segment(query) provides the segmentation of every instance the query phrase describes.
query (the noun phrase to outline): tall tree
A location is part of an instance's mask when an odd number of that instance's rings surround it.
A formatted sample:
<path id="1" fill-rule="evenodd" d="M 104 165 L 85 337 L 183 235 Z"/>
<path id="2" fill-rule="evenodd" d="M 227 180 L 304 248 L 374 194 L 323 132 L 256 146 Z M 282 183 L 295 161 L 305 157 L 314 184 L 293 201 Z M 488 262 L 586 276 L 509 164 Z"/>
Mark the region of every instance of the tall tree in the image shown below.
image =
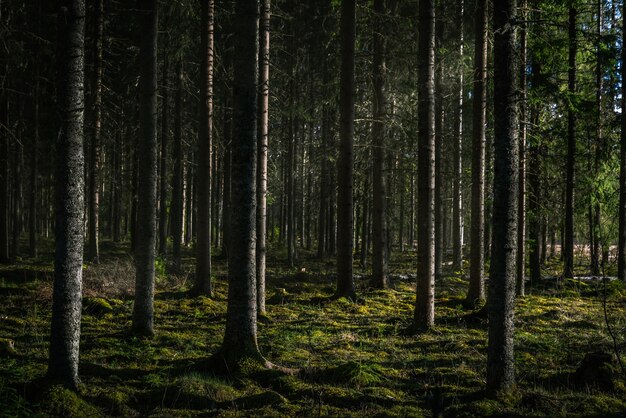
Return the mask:
<path id="1" fill-rule="evenodd" d="M 183 63 L 182 58 L 177 62 L 176 81 L 175 113 L 174 130 L 173 159 L 172 186 L 172 198 L 170 206 L 171 218 L 172 248 L 172 257 L 173 263 L 176 269 L 180 269 L 181 265 L 181 247 L 183 235 L 183 170 L 182 123 L 183 95 Z"/>
<path id="2" fill-rule="evenodd" d="M 93 42 L 93 68 L 91 84 L 91 114 L 92 130 L 89 159 L 89 168 L 90 172 L 89 179 L 89 226 L 88 257 L 91 262 L 99 263 L 99 189 L 100 183 L 101 125 L 103 60 L 104 5 L 104 0 L 97 0 L 94 5 L 94 32 L 92 40 Z"/>
<path id="3" fill-rule="evenodd" d="M 457 71 L 455 83 L 455 90 L 454 129 L 453 176 L 453 196 L 452 200 L 453 210 L 453 221 L 452 225 L 453 245 L 453 268 L 457 270 L 462 268 L 462 263 L 463 235 L 462 230 L 463 226 L 462 199 L 462 173 L 463 123 L 463 92 L 464 88 L 463 79 L 463 65 L 459 64 Z M 458 39 L 458 55 L 459 63 L 463 63 L 464 37 L 464 12 L 463 1 L 458 1 Z"/>
<path id="4" fill-rule="evenodd" d="M 156 227 L 157 149 L 157 31 L 158 25 L 157 8 L 158 0 L 138 0 L 139 27 L 141 32 L 139 56 L 140 68 L 139 91 L 139 129 L 138 152 L 137 207 L 135 256 L 136 278 L 132 329 L 135 334 L 143 336 L 153 336 L 155 263 Z"/>
<path id="5" fill-rule="evenodd" d="M 434 268 L 434 227 L 435 135 L 434 89 L 435 63 L 434 55 L 435 47 L 435 13 L 434 0 L 420 0 L 418 20 L 420 31 L 418 50 L 418 188 L 418 206 L 417 291 L 414 318 L 414 326 L 418 329 L 428 329 L 434 325 L 434 289 L 435 285 Z"/>
<path id="6" fill-rule="evenodd" d="M 9 263 L 9 219 L 8 215 L 9 209 L 9 135 L 8 127 L 9 101 L 9 92 L 7 88 L 3 88 L 0 106 L 2 106 L 3 115 L 2 126 L 0 130 L 0 263 Z M 5 73 L 8 73 L 8 64 L 5 68 Z"/>
<path id="7" fill-rule="evenodd" d="M 519 165 L 518 169 L 519 181 L 518 208 L 517 266 L 516 279 L 516 292 L 518 296 L 524 296 L 525 292 L 525 251 L 526 211 L 526 164 L 527 108 L 526 85 L 527 79 L 526 75 L 527 37 L 527 0 L 522 0 L 521 8 L 522 18 L 522 23 L 520 33 L 520 98 L 519 113 L 520 117 L 519 140 Z"/>
<path id="8" fill-rule="evenodd" d="M 355 82 L 354 78 L 355 60 L 356 19 L 355 0 L 342 0 L 341 7 L 340 36 L 341 65 L 340 72 L 340 145 L 337 166 L 337 281 L 336 296 L 355 298 L 355 293 L 353 273 L 353 255 L 354 239 L 353 204 L 354 128 Z"/>
<path id="9" fill-rule="evenodd" d="M 373 162 L 372 171 L 373 192 L 372 211 L 372 246 L 373 250 L 372 261 L 372 285 L 377 288 L 384 288 L 388 287 L 386 241 L 387 230 L 386 217 L 386 193 L 384 169 L 385 131 L 385 91 L 384 93 L 386 71 L 385 60 L 385 41 L 384 30 L 386 26 L 384 18 L 385 14 L 385 0 L 374 0 L 373 52 L 372 73 L 374 98 L 373 103 L 373 112 L 372 135 L 373 142 L 372 157 Z"/>
<path id="10" fill-rule="evenodd" d="M 256 250 L 256 198 L 257 100 L 258 64 L 259 4 L 258 0 L 236 0 L 235 5 L 234 32 L 234 50 L 238 52 L 233 56 L 233 119 L 238 122 L 233 126 L 231 205 L 238 209 L 231 212 L 230 239 L 228 266 L 228 302 L 224 340 L 218 355 L 231 370 L 236 367 L 241 359 L 250 358 L 263 361 L 257 344 Z"/>
<path id="11" fill-rule="evenodd" d="M 485 194 L 485 134 L 487 99 L 486 89 L 487 67 L 487 52 L 488 42 L 487 35 L 489 14 L 486 0 L 477 0 L 475 15 L 475 32 L 473 98 L 472 121 L 473 128 L 472 135 L 472 170 L 471 213 L 470 281 L 467 299 L 471 304 L 485 300 L 484 275 L 484 260 L 485 210 L 484 202 Z"/>
<path id="12" fill-rule="evenodd" d="M 168 177 L 167 170 L 169 132 L 169 88 L 168 84 L 169 62 L 169 57 L 166 55 L 164 59 L 162 81 L 162 108 L 161 131 L 160 173 L 159 182 L 159 222 L 158 231 L 159 235 L 158 244 L 158 253 L 164 256 L 167 252 L 167 227 L 168 223 L 167 208 Z"/>
<path id="13" fill-rule="evenodd" d="M 79 382 L 78 377 L 79 352 L 82 294 L 82 278 L 84 226 L 84 164 L 83 141 L 84 101 L 84 50 L 85 4 L 84 0 L 64 0 L 58 12 L 58 101 L 61 117 L 61 124 L 57 145 L 56 190 L 55 213 L 55 265 L 49 358 L 47 376 L 51 381 L 58 381 L 75 390 Z"/>
<path id="14" fill-rule="evenodd" d="M 621 90 L 622 95 L 621 102 L 621 110 L 622 108 L 621 118 L 620 150 L 619 207 L 618 256 L 618 278 L 623 281 L 626 281 L 626 83 L 621 83 Z M 622 10 L 622 19 L 623 27 L 626 27 L 626 2 L 624 2 Z M 622 64 L 621 69 L 622 80 L 626 80 L 626 66 Z M 622 62 L 626 62 L 626 48 L 622 47 L 621 56 Z M 626 45 L 626 31 L 622 31 L 622 46 Z"/>
<path id="15" fill-rule="evenodd" d="M 198 205 L 196 263 L 196 272 L 194 293 L 212 296 L 211 269 L 211 169 L 213 106 L 213 72 L 214 50 L 214 0 L 202 0 L 201 43 L 202 64 L 201 69 L 200 104 L 199 126 L 198 133 L 198 158 L 197 199 Z"/>
<path id="16" fill-rule="evenodd" d="M 515 276 L 516 264 L 518 174 L 518 156 L 517 85 L 516 44 L 515 28 L 510 22 L 515 22 L 516 10 L 516 0 L 503 0 L 494 4 L 494 110 L 494 171 L 492 237 L 488 309 L 489 327 L 488 331 L 487 390 L 491 396 L 511 389 L 515 383 L 513 335 L 514 329 Z"/>
<path id="17" fill-rule="evenodd" d="M 577 43 L 577 10 L 573 5 L 569 9 L 568 35 L 569 39 L 568 68 L 568 93 L 570 96 L 570 102 L 568 105 L 567 159 L 566 166 L 565 201 L 564 242 L 563 249 L 564 271 L 564 277 L 569 278 L 573 277 L 574 262 L 574 181 L 576 150 L 576 116 L 574 107 L 572 103 L 573 97 L 576 92 L 576 65 Z"/>
<path id="18" fill-rule="evenodd" d="M 267 207 L 267 166 L 269 139 L 269 80 L 270 58 L 270 34 L 271 0 L 262 0 L 261 7 L 261 18 L 259 54 L 259 84 L 260 88 L 259 101 L 259 113 L 260 119 L 257 143 L 258 152 L 257 171 L 257 227 L 256 262 L 257 298 L 257 315 L 265 315 L 265 290 L 266 256 Z"/>

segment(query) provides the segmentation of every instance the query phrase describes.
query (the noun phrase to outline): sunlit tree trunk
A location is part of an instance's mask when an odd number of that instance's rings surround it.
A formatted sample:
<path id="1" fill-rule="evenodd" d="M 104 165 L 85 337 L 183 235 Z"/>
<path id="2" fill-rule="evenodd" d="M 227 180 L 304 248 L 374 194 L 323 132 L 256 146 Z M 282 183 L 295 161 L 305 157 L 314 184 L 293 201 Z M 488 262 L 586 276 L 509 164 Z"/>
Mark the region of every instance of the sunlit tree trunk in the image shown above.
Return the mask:
<path id="1" fill-rule="evenodd" d="M 270 34 L 271 0 L 262 0 L 261 7 L 261 24 L 259 58 L 259 86 L 260 90 L 259 99 L 259 111 L 260 119 L 257 143 L 258 160 L 257 165 L 257 237 L 256 256 L 257 302 L 257 315 L 265 315 L 265 285 L 266 263 L 266 237 L 267 215 L 267 167 L 269 136 L 269 80 L 270 58 Z"/>

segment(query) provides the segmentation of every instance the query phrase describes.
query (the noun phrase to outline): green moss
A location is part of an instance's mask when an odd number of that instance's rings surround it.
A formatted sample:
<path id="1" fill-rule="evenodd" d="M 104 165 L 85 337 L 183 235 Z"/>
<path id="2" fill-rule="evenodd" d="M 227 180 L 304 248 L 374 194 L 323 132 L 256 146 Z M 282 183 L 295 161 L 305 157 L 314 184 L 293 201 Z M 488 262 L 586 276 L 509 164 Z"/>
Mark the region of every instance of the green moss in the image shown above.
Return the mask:
<path id="1" fill-rule="evenodd" d="M 49 388 L 44 395 L 39 408 L 42 414 L 54 417 L 98 417 L 103 416 L 99 410 L 84 400 L 74 392 L 58 385 L 56 385 Z"/>
<path id="2" fill-rule="evenodd" d="M 107 300 L 103 298 L 83 298 L 83 308 L 85 313 L 96 316 L 103 316 L 113 312 L 113 308 Z"/>

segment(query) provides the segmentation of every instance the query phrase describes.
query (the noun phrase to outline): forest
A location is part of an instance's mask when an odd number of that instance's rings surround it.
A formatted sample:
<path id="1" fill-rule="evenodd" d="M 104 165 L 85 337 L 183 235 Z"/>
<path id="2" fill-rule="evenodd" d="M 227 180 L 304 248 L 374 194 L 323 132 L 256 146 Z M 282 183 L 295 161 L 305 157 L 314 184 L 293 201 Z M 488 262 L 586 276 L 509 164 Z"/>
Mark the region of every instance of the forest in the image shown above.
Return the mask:
<path id="1" fill-rule="evenodd" d="M 370 417 L 626 417 L 626 0 L 0 0 L 0 417 Z"/>

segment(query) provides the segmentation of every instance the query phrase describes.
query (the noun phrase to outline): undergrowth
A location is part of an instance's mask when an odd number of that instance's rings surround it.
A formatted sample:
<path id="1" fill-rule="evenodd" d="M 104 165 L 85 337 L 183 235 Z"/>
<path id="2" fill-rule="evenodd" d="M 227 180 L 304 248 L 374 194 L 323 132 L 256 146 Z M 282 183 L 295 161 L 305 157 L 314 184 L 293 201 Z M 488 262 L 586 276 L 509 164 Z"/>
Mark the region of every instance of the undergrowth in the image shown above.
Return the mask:
<path id="1" fill-rule="evenodd" d="M 39 393 L 31 388 L 46 372 L 51 300 L 52 263 L 42 261 L 0 266 L 0 339 L 12 340 L 15 352 L 0 353 L 0 415 L 13 416 L 232 416 L 558 416 L 622 416 L 626 411 L 626 390 L 619 369 L 613 369 L 614 391 L 603 391 L 593 384 L 579 385 L 574 374 L 587 353 L 613 351 L 603 314 L 601 285 L 577 281 L 536 283 L 516 305 L 515 330 L 517 391 L 496 401 L 484 398 L 487 332 L 487 321 L 465 309 L 463 302 L 467 285 L 465 271 L 451 272 L 437 282 L 436 329 L 410 337 L 403 332 L 410 323 L 415 296 L 415 253 L 395 254 L 390 267 L 393 286 L 388 290 L 369 290 L 366 271 L 356 267 L 359 301 L 333 300 L 333 260 L 318 261 L 304 251 L 298 268 L 288 269 L 274 253 L 268 260 L 268 320 L 259 322 L 259 344 L 264 356 L 276 364 L 300 370 L 296 375 L 251 367 L 233 375 L 217 376 L 202 372 L 197 365 L 219 349 L 224 329 L 227 296 L 225 261 L 215 260 L 215 298 L 188 298 L 186 274 L 172 275 L 162 262 L 155 301 L 156 336 L 150 340 L 128 337 L 132 310 L 133 261 L 113 248 L 100 265 L 86 268 L 80 371 L 82 385 L 78 395 L 55 386 Z M 626 286 L 614 281 L 608 285 L 607 312 L 623 349 L 626 335 Z M 185 267 L 192 271 L 193 260 L 186 253 Z"/>

